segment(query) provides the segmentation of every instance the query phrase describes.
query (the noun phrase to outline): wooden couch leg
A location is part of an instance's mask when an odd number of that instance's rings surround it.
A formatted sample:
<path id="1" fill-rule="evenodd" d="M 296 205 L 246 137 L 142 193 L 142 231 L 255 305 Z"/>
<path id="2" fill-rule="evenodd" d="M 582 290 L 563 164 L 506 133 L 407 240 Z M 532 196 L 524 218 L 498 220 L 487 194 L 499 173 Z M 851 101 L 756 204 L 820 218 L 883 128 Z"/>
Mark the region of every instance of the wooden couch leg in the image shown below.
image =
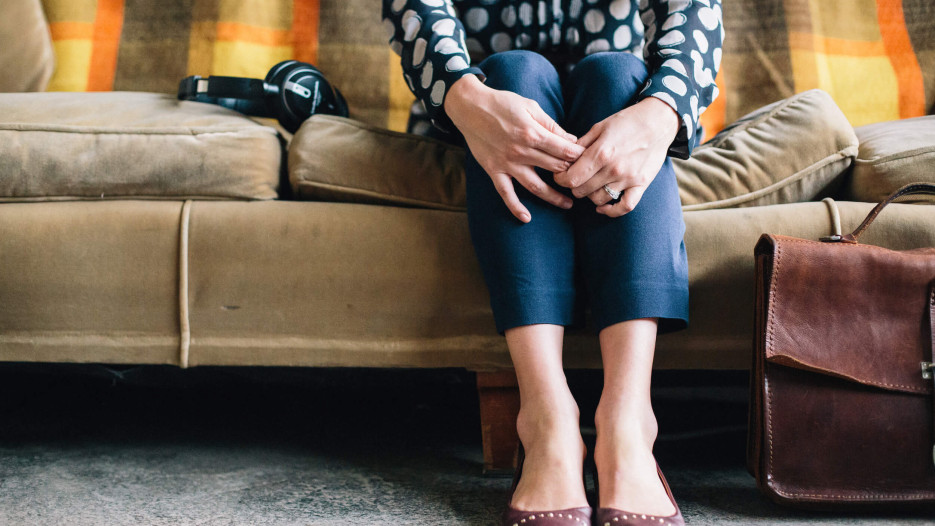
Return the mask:
<path id="1" fill-rule="evenodd" d="M 480 407 L 480 414 L 484 462 L 484 475 L 512 474 L 515 467 L 515 453 L 519 442 L 516 427 L 516 419 L 518 414 L 520 401 L 517 380 L 513 370 L 503 370 L 494 372 L 477 372 L 477 385 Z"/>

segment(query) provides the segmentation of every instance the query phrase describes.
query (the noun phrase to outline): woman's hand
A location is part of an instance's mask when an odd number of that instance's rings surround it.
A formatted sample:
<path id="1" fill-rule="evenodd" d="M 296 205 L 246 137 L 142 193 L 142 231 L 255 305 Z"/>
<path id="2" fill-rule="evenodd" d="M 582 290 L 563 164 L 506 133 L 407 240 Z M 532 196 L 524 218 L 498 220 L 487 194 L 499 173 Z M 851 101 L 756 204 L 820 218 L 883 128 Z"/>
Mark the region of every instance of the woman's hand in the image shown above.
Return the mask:
<path id="1" fill-rule="evenodd" d="M 665 160 L 669 146 L 674 139 L 679 128 L 678 114 L 663 101 L 650 97 L 619 112 L 596 124 L 577 143 L 587 149 L 566 172 L 554 174 L 558 184 L 572 189 L 573 195 L 579 198 L 587 196 L 597 205 L 596 212 L 612 217 L 619 217 L 633 210 L 639 202 L 645 190 L 655 177 Z M 623 192 L 619 202 L 608 204 L 612 198 L 604 189 L 605 184 L 612 190 Z"/>
<path id="2" fill-rule="evenodd" d="M 567 133 L 544 112 L 536 102 L 511 92 L 495 90 L 484 85 L 473 75 L 466 75 L 452 85 L 443 104 L 448 115 L 464 136 L 471 153 L 491 178 L 496 189 L 513 215 L 525 223 L 531 220 L 530 213 L 517 197 L 512 180 L 516 180 L 534 195 L 556 206 L 566 209 L 572 207 L 573 201 L 550 186 L 533 170 L 538 167 L 553 172 L 564 172 L 584 152 L 584 148 L 576 143 L 576 138 Z"/>

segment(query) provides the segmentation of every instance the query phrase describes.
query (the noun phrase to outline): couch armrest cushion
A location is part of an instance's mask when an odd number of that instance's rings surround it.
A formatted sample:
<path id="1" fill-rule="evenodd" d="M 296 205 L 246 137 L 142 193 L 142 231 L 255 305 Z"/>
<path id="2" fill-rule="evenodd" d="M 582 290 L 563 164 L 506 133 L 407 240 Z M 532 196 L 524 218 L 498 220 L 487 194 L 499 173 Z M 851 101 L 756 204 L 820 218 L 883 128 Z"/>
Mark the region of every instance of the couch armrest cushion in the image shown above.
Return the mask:
<path id="1" fill-rule="evenodd" d="M 683 207 L 686 211 L 710 209 L 756 206 L 807 201 L 830 192 L 843 181 L 843 176 L 857 154 L 858 146 L 857 138 L 847 119 L 828 94 L 819 90 L 809 90 L 762 108 L 736 121 L 707 142 L 695 149 L 689 160 L 674 160 Z"/>
<path id="2" fill-rule="evenodd" d="M 181 102 L 168 95 L 125 92 L 67 93 L 0 94 L 0 201 L 28 200 L 33 201 L 114 198 L 140 198 L 271 199 L 277 196 L 282 158 L 280 138 L 274 129 L 256 123 L 238 113 L 212 105 L 192 102 Z"/>
<path id="3" fill-rule="evenodd" d="M 40 0 L 16 0 L 3 3 L 0 19 L 0 82 L 0 92 L 31 92 L 45 90 L 54 70 L 54 57 L 50 33 Z"/>
<path id="4" fill-rule="evenodd" d="M 396 205 L 447 210 L 464 210 L 466 205 L 463 167 L 464 150 L 430 138 L 391 131 L 349 119 L 333 116 L 315 115 L 304 123 L 291 142 L 289 149 L 289 176 L 294 193 L 302 199 Z"/>
<path id="5" fill-rule="evenodd" d="M 859 127 L 855 130 L 860 144 L 852 175 L 845 189 L 845 197 L 851 200 L 871 202 L 880 202 L 893 192 L 908 183 L 919 182 L 935 183 L 935 115 L 915 118 L 877 123 Z M 928 198 L 921 197 L 914 202 L 932 202 Z"/>

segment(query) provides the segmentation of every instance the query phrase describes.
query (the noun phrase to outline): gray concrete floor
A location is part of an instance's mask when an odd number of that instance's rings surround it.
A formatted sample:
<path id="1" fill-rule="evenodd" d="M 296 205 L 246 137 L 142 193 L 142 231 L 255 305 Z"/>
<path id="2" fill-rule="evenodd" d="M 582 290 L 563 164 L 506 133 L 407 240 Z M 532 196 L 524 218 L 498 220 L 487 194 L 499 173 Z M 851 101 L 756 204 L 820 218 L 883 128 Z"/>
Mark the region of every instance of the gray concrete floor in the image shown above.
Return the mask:
<path id="1" fill-rule="evenodd" d="M 0 364 L 0 525 L 210 525 L 493 524 L 506 502 L 509 478 L 483 476 L 473 374 L 463 371 L 220 368 L 116 367 L 65 365 Z M 935 524 L 930 513 L 892 514 L 832 514 L 791 510 L 773 504 L 761 496 L 743 466 L 746 416 L 746 375 L 738 373 L 659 372 L 654 379 L 654 398 L 662 432 L 656 452 L 690 525 L 738 524 L 824 525 Z M 570 381 L 580 402 L 586 426 L 601 384 L 598 372 L 569 372 Z"/>

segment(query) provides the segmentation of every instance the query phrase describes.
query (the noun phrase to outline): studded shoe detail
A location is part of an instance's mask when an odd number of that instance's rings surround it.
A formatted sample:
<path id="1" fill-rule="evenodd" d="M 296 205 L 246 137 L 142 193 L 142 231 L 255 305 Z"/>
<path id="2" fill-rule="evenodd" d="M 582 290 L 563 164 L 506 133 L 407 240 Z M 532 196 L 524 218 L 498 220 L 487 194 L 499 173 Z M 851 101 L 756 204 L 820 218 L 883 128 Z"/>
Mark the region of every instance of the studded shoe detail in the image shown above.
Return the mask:
<path id="1" fill-rule="evenodd" d="M 675 509 L 675 513 L 668 516 L 657 516 L 645 514 L 639 514 L 611 508 L 598 508 L 596 512 L 596 526 L 648 526 L 652 525 L 665 526 L 685 526 L 684 519 L 667 482 L 657 462 L 657 473 L 669 499 Z"/>
<path id="2" fill-rule="evenodd" d="M 507 510 L 503 514 L 501 521 L 501 526 L 591 526 L 591 517 L 593 508 L 589 507 L 572 508 L 568 509 L 547 511 L 525 511 L 514 508 L 508 504 Z M 517 466 L 513 479 L 508 501 L 510 503 L 522 473 L 525 456 L 523 448 L 520 444 L 517 459 Z"/>

